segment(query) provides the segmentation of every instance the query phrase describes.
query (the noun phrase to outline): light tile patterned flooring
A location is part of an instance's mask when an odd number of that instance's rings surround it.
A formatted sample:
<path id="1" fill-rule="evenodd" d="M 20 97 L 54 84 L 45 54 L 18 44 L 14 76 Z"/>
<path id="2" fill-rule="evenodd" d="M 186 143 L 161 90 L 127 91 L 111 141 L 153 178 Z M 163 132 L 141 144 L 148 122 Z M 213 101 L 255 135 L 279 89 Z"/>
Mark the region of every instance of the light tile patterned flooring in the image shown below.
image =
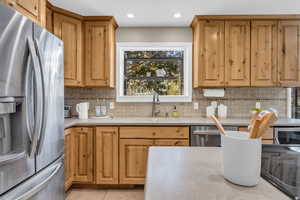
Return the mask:
<path id="1" fill-rule="evenodd" d="M 144 190 L 142 189 L 72 189 L 67 192 L 66 196 L 66 200 L 144 200 Z"/>

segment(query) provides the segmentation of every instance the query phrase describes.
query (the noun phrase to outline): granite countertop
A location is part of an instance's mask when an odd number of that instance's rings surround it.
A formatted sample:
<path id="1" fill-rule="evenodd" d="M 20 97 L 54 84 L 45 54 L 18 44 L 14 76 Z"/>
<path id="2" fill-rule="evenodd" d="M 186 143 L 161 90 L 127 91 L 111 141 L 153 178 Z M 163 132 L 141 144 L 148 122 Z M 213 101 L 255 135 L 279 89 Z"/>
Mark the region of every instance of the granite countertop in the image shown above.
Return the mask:
<path id="1" fill-rule="evenodd" d="M 210 119 L 204 118 L 160 118 L 142 117 L 138 118 L 130 117 L 126 118 L 126 117 L 121 118 L 120 116 L 115 118 L 92 118 L 85 120 L 81 120 L 76 118 L 66 119 L 64 123 L 65 128 L 73 126 L 85 126 L 108 125 L 150 125 L 154 126 L 155 125 L 183 125 L 187 126 L 192 125 L 213 125 L 213 123 Z M 223 125 L 240 126 L 248 126 L 250 119 L 225 119 L 220 121 Z M 275 123 L 274 127 L 285 126 L 300 126 L 300 119 L 294 119 L 282 118 Z"/>
<path id="2" fill-rule="evenodd" d="M 253 187 L 244 187 L 232 184 L 223 178 L 222 165 L 221 148 L 212 147 L 208 148 L 200 147 L 151 147 L 149 153 L 146 182 L 145 187 L 145 200 L 200 200 L 256 200 L 286 200 L 290 199 L 283 193 L 262 178 L 257 186 Z"/>

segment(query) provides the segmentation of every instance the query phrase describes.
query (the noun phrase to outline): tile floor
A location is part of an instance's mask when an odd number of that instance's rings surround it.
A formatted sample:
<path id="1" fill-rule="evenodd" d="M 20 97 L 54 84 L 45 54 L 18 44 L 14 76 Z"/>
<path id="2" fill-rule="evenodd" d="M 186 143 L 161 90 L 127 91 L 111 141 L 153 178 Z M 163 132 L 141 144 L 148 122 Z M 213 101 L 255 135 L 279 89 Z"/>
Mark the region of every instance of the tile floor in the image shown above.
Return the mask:
<path id="1" fill-rule="evenodd" d="M 144 198 L 144 190 L 142 189 L 72 189 L 67 192 L 66 196 L 66 200 L 143 200 Z"/>

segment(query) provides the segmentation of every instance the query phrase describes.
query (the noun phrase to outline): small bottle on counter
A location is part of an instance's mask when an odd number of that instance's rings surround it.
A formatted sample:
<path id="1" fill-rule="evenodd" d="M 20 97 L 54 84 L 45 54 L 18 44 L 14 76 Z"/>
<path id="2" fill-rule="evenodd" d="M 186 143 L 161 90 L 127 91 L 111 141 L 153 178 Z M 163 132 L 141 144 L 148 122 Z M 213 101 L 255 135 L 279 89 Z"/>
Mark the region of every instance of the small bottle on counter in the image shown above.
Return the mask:
<path id="1" fill-rule="evenodd" d="M 107 114 L 107 103 L 105 99 L 103 99 L 101 105 L 101 112 L 102 116 L 106 116 Z"/>
<path id="2" fill-rule="evenodd" d="M 176 105 L 174 105 L 172 113 L 172 117 L 179 117 L 179 111 L 178 113 Z"/>
<path id="3" fill-rule="evenodd" d="M 98 98 L 96 101 L 95 109 L 95 113 L 96 117 L 100 117 L 101 115 L 101 108 L 100 101 Z"/>

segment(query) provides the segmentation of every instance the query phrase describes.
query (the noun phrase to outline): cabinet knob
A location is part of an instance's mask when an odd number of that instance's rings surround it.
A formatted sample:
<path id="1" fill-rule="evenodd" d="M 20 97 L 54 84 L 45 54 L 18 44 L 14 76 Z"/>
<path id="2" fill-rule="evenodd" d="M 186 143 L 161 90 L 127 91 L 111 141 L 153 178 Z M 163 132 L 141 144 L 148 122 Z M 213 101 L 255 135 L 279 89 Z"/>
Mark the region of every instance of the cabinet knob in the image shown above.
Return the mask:
<path id="1" fill-rule="evenodd" d="M 155 136 L 156 134 L 156 132 L 153 132 L 152 135 Z"/>
<path id="2" fill-rule="evenodd" d="M 13 1 L 9 1 L 8 4 L 9 6 L 14 7 L 16 6 L 16 3 Z"/>

